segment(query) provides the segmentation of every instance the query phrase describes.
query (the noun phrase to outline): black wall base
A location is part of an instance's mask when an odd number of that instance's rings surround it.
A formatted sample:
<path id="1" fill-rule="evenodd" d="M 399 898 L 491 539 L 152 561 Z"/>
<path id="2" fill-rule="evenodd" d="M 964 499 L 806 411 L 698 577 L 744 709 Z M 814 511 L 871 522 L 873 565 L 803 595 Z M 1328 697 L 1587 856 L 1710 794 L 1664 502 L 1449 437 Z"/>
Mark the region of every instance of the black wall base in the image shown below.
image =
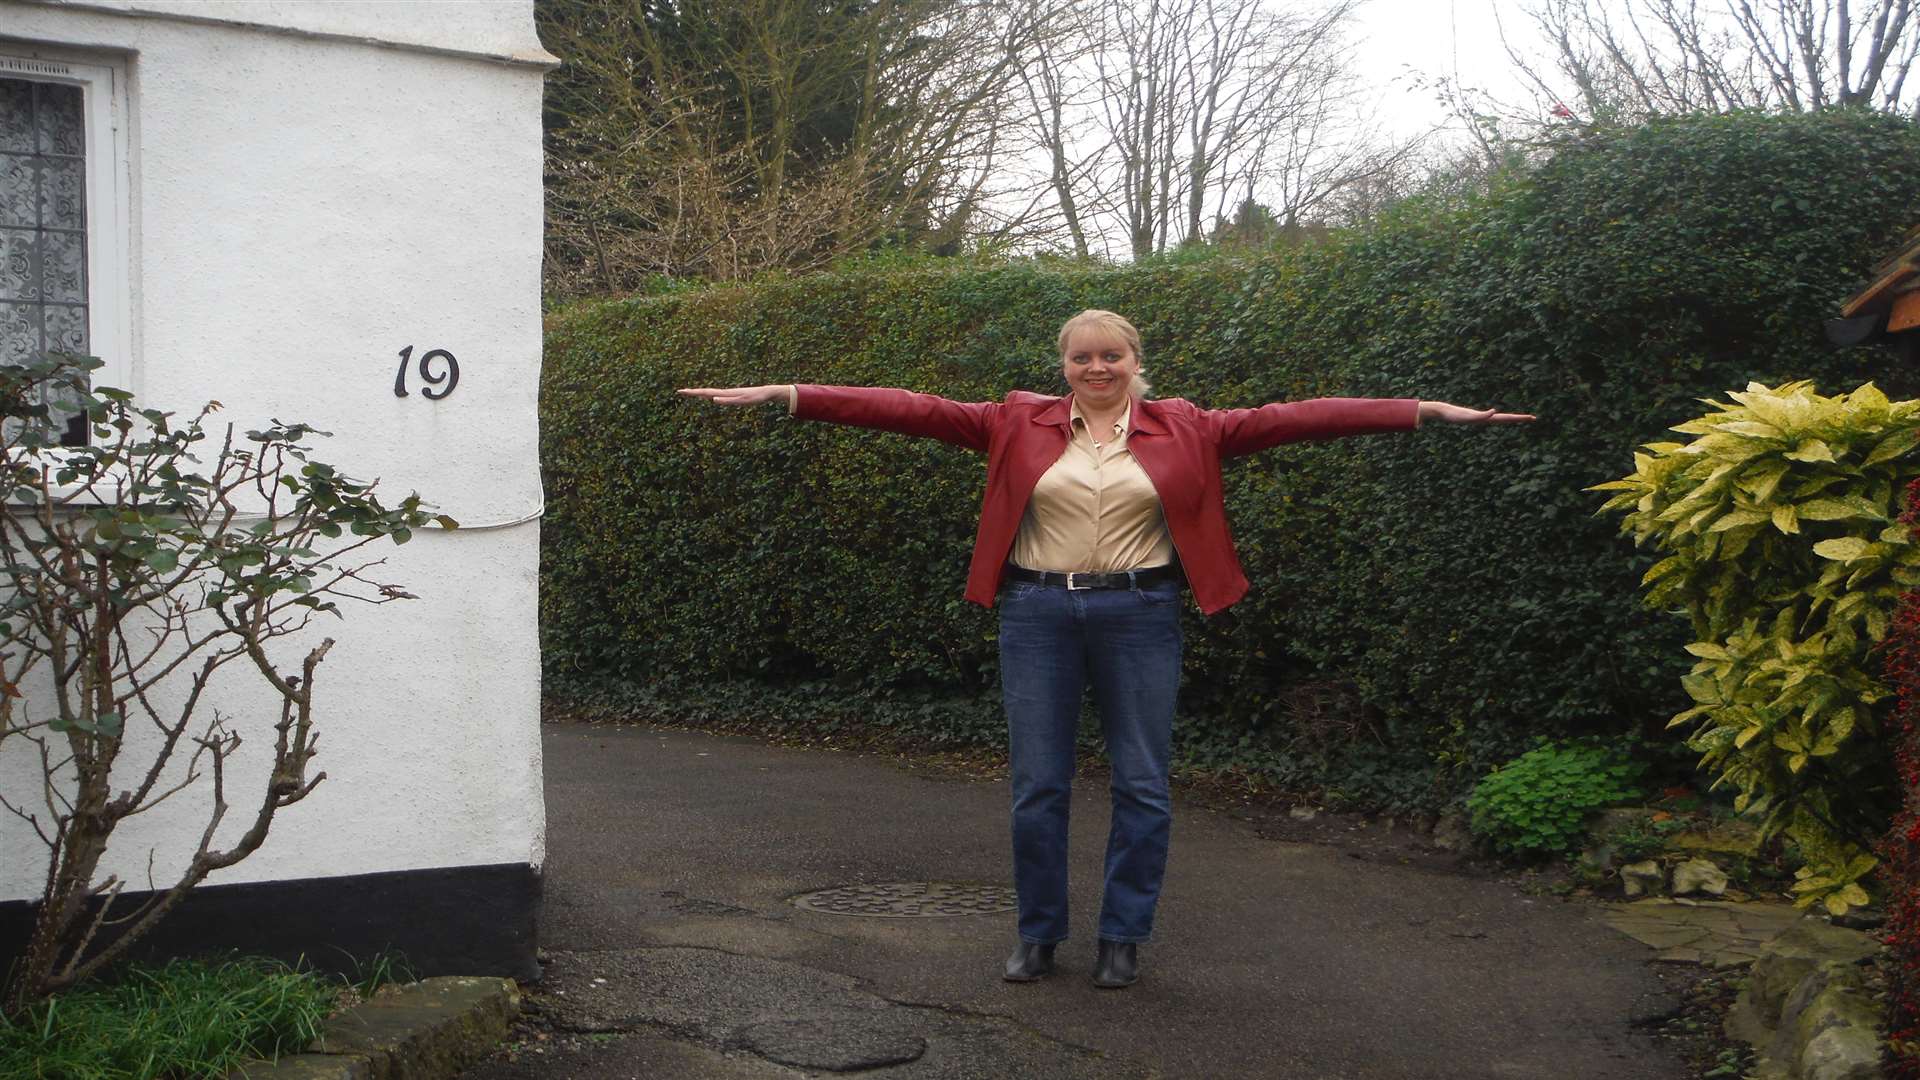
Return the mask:
<path id="1" fill-rule="evenodd" d="M 537 869 L 527 864 L 496 864 L 199 887 L 132 948 L 134 957 L 147 959 L 233 950 L 291 961 L 301 958 L 316 969 L 352 975 L 356 965 L 383 951 L 401 956 L 414 975 L 500 975 L 531 982 L 540 976 L 534 953 L 542 883 Z M 0 973 L 7 970 L 23 949 L 31 928 L 34 902 L 0 902 Z M 115 913 L 128 910 L 150 894 L 130 894 L 114 904 Z"/>

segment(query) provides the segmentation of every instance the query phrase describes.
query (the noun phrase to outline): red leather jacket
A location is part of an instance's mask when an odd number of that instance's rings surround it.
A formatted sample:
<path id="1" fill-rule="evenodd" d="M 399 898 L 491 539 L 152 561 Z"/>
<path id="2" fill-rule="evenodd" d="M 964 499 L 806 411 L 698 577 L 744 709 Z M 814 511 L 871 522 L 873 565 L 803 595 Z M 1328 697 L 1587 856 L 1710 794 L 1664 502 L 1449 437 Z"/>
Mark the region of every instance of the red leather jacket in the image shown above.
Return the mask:
<path id="1" fill-rule="evenodd" d="M 1197 603 L 1207 615 L 1223 610 L 1245 595 L 1249 587 L 1234 550 L 1223 502 L 1220 459 L 1252 453 L 1289 442 L 1408 430 L 1418 425 L 1418 399 L 1324 398 L 1244 409 L 1206 410 L 1181 399 L 1135 400 L 1127 445 L 1158 493 L 1169 533 Z M 965 599 L 992 607 L 1012 545 L 1037 481 L 1064 453 L 1070 436 L 1069 399 L 1016 391 L 999 403 L 964 403 L 898 389 L 799 385 L 794 403 L 793 416 L 938 439 L 989 455 L 987 482 Z"/>

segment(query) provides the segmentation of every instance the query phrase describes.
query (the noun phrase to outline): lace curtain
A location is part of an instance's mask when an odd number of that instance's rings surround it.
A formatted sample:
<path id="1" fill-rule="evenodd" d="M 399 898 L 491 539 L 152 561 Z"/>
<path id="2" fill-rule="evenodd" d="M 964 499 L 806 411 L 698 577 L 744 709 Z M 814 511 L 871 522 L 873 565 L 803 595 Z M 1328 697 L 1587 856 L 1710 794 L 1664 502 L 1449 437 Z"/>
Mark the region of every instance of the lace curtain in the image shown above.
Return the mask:
<path id="1" fill-rule="evenodd" d="M 82 90 L 78 86 L 0 77 L 0 364 L 18 364 L 48 353 L 89 354 L 86 264 L 86 198 Z M 56 401 L 47 401 L 65 443 L 85 442 L 86 424 Z"/>

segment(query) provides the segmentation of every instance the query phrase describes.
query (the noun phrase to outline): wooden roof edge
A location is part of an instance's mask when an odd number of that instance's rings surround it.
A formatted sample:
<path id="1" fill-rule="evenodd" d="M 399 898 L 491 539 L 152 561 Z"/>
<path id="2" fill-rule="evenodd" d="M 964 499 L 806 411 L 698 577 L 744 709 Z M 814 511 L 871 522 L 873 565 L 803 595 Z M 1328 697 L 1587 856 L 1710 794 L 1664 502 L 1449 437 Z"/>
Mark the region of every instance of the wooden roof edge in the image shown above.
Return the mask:
<path id="1" fill-rule="evenodd" d="M 1902 252 L 1906 257 L 1883 272 L 1879 272 L 1871 284 L 1844 304 L 1842 310 L 1842 317 L 1850 318 L 1862 313 L 1865 309 L 1895 292 L 1901 284 L 1920 274 L 1920 249 L 1910 252 Z"/>
<path id="2" fill-rule="evenodd" d="M 1920 256 L 1920 226 L 1916 226 L 1905 234 L 1893 252 L 1875 265 L 1873 273 L 1877 276 L 1899 263 L 1912 261 L 1916 256 Z"/>

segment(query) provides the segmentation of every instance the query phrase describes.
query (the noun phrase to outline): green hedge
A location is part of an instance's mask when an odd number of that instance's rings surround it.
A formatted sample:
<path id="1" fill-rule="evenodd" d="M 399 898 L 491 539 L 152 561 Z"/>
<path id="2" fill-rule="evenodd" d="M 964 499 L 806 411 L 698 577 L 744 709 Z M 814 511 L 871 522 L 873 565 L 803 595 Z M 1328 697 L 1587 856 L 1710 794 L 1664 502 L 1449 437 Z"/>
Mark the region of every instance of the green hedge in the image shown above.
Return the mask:
<path id="1" fill-rule="evenodd" d="M 1537 411 L 1543 421 L 1526 429 L 1446 429 L 1287 448 L 1228 466 L 1228 505 L 1254 592 L 1222 617 L 1192 620 L 1179 742 L 1189 762 L 1256 769 L 1277 782 L 1379 807 L 1434 805 L 1542 736 L 1653 730 L 1684 704 L 1685 625 L 1640 611 L 1634 588 L 1649 560 L 1621 543 L 1584 488 L 1622 473 L 1632 447 L 1698 411 L 1692 400 L 1755 380 L 1811 378 L 1827 389 L 1874 379 L 1893 396 L 1911 396 L 1917 380 L 1874 350 L 1830 351 L 1820 327 L 1902 230 L 1920 221 L 1920 128 L 1869 113 L 1695 117 L 1569 137 L 1545 166 L 1470 201 L 1408 206 L 1388 221 L 1321 246 L 1241 260 L 1215 256 L 1117 268 L 1031 263 L 850 273 L 572 308 L 550 320 L 541 407 L 549 502 L 543 550 L 543 640 L 553 693 L 577 701 L 623 693 L 675 710 L 722 709 L 748 699 L 799 723 L 892 726 L 934 741 L 997 741 L 993 619 L 960 599 L 984 470 L 978 457 L 937 443 L 709 408 L 675 398 L 675 386 L 797 381 L 899 386 L 981 401 L 1015 388 L 1061 390 L 1052 341 L 1061 320 L 1086 306 L 1117 309 L 1141 326 L 1156 393 L 1223 407 L 1323 394 L 1414 396 Z"/>

